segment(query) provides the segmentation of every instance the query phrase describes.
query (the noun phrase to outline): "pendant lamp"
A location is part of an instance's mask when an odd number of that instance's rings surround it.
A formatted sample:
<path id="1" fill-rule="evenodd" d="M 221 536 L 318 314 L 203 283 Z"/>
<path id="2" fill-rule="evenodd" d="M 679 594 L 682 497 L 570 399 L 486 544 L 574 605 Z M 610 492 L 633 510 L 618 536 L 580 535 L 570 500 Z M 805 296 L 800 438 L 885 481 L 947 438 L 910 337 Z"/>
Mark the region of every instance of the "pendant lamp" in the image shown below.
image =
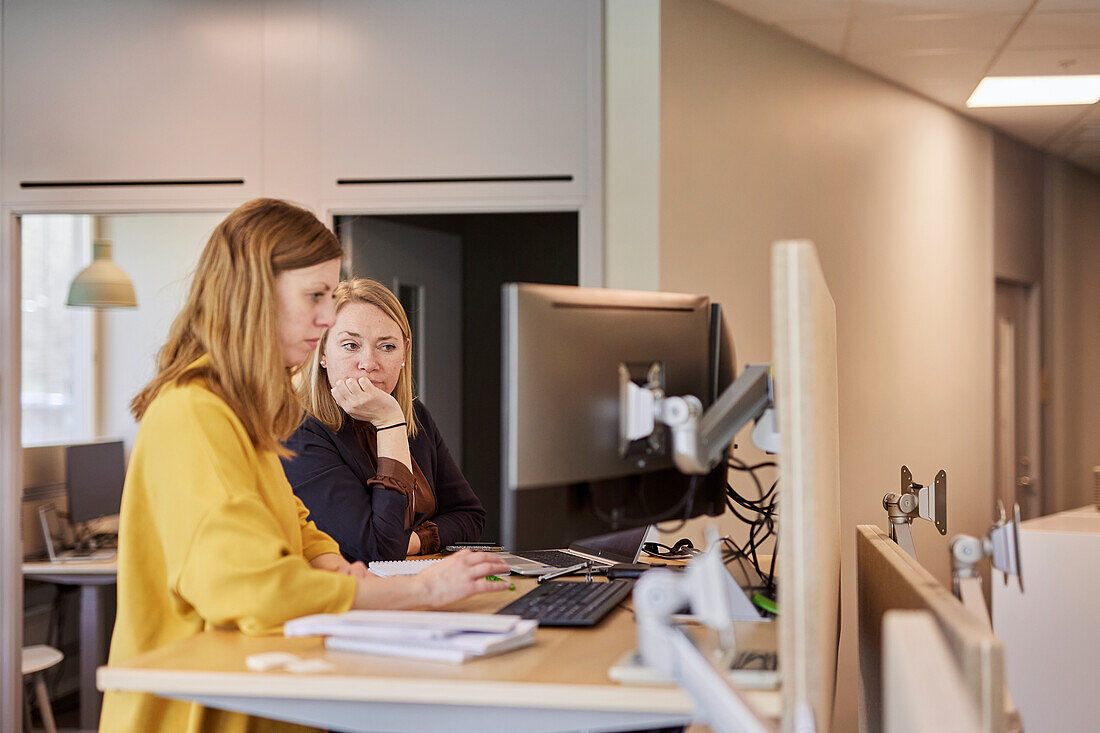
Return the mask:
<path id="1" fill-rule="evenodd" d="M 122 269 L 112 261 L 112 243 L 105 239 L 96 239 L 93 244 L 93 262 L 82 270 L 74 279 L 69 290 L 67 306 L 85 306 L 99 308 L 131 308 L 137 306 L 133 284 Z"/>

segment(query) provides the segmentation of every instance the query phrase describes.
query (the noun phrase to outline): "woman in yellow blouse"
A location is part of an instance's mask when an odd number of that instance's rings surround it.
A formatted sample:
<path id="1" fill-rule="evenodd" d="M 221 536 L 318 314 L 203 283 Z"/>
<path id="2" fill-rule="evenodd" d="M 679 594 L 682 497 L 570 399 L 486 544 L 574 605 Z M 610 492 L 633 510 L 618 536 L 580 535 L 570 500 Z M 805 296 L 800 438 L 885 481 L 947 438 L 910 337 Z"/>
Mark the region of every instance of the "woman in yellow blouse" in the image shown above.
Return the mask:
<path id="1" fill-rule="evenodd" d="M 280 633 L 283 622 L 299 616 L 359 608 L 438 607 L 468 595 L 508 587 L 485 577 L 507 569 L 503 562 L 483 553 L 459 553 L 414 576 L 379 579 L 343 559 L 335 542 L 315 527 L 285 479 L 279 457 L 287 452 L 280 444 L 302 419 L 290 375 L 307 358 L 334 317 L 332 293 L 339 279 L 341 250 L 335 236 L 309 212 L 282 201 L 263 199 L 242 204 L 215 229 L 201 255 L 189 294 L 158 357 L 156 376 L 130 405 L 140 423 L 127 472 L 119 526 L 118 610 L 108 663 L 114 664 L 210 629 L 234 629 L 249 634 Z M 296 726 L 137 693 L 107 692 L 104 702 L 100 731 L 237 731 L 298 730 Z"/>

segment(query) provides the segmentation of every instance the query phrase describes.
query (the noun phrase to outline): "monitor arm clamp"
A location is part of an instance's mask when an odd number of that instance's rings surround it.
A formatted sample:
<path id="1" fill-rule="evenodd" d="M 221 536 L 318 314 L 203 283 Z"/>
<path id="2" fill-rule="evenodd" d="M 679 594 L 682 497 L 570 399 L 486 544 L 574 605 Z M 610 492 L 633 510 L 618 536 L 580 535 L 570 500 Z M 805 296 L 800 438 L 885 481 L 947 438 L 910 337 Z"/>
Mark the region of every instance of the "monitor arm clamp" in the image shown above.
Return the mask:
<path id="1" fill-rule="evenodd" d="M 660 364 L 651 364 L 645 371 L 645 381 L 632 378 L 628 365 L 620 365 L 620 455 L 624 458 L 632 454 L 631 447 L 654 434 L 657 423 L 666 424 L 671 430 L 673 456 L 676 467 L 685 474 L 707 474 L 724 459 L 728 447 L 738 432 L 750 421 L 756 420 L 752 440 L 762 449 L 770 453 L 778 453 L 779 443 L 774 411 L 773 387 L 768 365 L 749 365 L 735 381 L 727 387 L 711 407 L 705 410 L 696 396 L 666 396 L 663 387 L 663 371 Z"/>
<path id="2" fill-rule="evenodd" d="M 932 521 L 941 535 L 945 535 L 947 530 L 947 476 L 945 470 L 941 470 L 936 474 L 933 484 L 924 486 L 913 482 L 911 471 L 904 464 L 901 469 L 900 493 L 889 492 L 883 496 L 883 506 L 887 512 L 890 525 L 890 538 L 915 559 L 917 558 L 911 530 L 912 520 L 917 516 Z"/>
<path id="3" fill-rule="evenodd" d="M 732 621 L 739 619 L 759 620 L 759 616 L 726 568 L 722 560 L 720 543 L 712 540 L 707 551 L 691 560 L 685 571 L 678 573 L 664 569 L 653 569 L 642 574 L 633 591 L 639 650 L 643 661 L 650 668 L 675 680 L 691 697 L 702 720 L 718 733 L 763 733 L 776 730 L 739 695 L 737 689 L 723 678 L 683 629 L 673 625 L 672 617 L 687 602 L 700 622 L 719 632 L 723 648 L 732 642 Z"/>

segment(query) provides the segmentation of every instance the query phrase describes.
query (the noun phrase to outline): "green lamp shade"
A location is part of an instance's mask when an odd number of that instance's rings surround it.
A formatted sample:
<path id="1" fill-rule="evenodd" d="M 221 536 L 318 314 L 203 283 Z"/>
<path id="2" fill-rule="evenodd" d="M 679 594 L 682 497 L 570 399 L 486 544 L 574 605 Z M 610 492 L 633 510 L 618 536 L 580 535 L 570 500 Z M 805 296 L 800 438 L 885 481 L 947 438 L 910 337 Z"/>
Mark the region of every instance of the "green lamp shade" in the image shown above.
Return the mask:
<path id="1" fill-rule="evenodd" d="M 128 307 L 136 307 L 137 303 L 133 284 L 122 269 L 111 260 L 112 246 L 110 241 L 100 240 L 93 243 L 93 262 L 82 270 L 73 281 L 70 287 L 67 302 L 68 306 L 83 306 L 103 308 Z"/>

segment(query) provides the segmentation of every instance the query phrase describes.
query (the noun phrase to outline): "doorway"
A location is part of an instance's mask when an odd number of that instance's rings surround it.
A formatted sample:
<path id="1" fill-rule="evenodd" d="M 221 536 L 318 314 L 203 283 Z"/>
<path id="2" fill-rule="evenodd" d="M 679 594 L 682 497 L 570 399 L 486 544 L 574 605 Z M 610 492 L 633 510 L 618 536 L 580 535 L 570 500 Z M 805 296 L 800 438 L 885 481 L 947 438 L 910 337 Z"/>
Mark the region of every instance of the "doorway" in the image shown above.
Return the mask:
<path id="1" fill-rule="evenodd" d="M 1018 503 L 1024 519 L 1042 515 L 1041 456 L 1040 382 L 1041 378 L 1040 301 L 1038 286 L 998 280 L 996 284 L 995 307 L 995 416 L 995 495 L 1010 512 L 1013 503 Z"/>
<path id="2" fill-rule="evenodd" d="M 573 285 L 579 284 L 578 215 L 577 211 L 553 212 L 336 216 L 335 228 L 350 255 L 349 275 L 377 279 L 393 289 L 406 307 L 414 333 L 414 392 L 431 412 L 451 452 L 487 512 L 482 540 L 500 540 L 501 284 L 513 282 Z"/>

